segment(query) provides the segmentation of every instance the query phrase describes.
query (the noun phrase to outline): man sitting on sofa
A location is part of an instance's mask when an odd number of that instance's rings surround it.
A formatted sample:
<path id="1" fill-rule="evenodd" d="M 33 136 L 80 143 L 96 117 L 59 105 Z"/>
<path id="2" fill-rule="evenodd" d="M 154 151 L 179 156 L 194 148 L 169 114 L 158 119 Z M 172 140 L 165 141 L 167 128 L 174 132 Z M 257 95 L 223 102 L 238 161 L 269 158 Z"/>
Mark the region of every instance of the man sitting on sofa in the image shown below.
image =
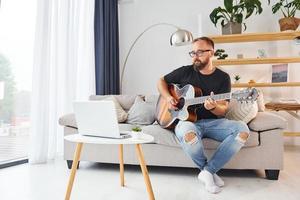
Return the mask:
<path id="1" fill-rule="evenodd" d="M 247 140 L 249 135 L 249 131 L 248 127 L 244 122 L 225 119 L 224 116 L 228 106 L 228 101 L 215 101 L 212 99 L 207 99 L 202 107 L 197 110 L 197 120 L 195 123 L 187 121 L 179 121 L 175 128 L 175 133 L 184 151 L 193 161 L 197 165 L 201 171 L 198 176 L 199 180 L 204 183 L 206 190 L 211 193 L 217 193 L 221 191 L 220 187 L 224 186 L 224 182 L 216 173 L 240 150 Z M 166 75 L 158 81 L 158 89 L 161 95 L 168 101 L 170 109 L 176 109 L 177 102 L 175 98 L 171 96 L 168 90 L 168 84 L 174 83 L 182 86 L 189 84 L 201 88 L 204 96 L 223 93 L 231 92 L 231 84 L 229 75 L 225 72 L 213 66 L 212 61 L 214 54 L 214 43 L 209 37 L 201 37 L 194 40 L 192 46 L 192 51 L 189 53 L 192 58 L 193 65 L 183 66 Z M 222 142 L 210 160 L 207 160 L 201 139 L 206 137 Z"/>

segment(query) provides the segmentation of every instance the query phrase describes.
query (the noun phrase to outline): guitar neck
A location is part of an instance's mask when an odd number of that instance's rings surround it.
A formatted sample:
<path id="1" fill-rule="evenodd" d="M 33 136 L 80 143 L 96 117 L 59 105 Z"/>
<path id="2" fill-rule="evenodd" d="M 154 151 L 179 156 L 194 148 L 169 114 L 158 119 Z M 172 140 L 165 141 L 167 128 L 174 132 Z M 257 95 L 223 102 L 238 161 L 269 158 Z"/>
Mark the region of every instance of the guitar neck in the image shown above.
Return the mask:
<path id="1" fill-rule="evenodd" d="M 186 99 L 185 104 L 189 106 L 191 105 L 195 105 L 204 103 L 206 99 L 211 98 L 216 101 L 231 99 L 231 93 L 222 93 L 224 94 L 219 94 L 211 96 L 203 96 L 190 99 Z"/>

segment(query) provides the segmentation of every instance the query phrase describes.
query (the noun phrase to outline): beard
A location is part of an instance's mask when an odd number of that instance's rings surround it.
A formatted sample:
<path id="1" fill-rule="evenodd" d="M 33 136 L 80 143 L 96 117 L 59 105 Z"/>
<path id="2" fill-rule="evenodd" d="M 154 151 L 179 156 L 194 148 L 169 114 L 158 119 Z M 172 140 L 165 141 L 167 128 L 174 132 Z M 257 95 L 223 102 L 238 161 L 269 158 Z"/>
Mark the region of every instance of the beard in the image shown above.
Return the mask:
<path id="1" fill-rule="evenodd" d="M 204 69 L 208 64 L 208 61 L 207 60 L 205 61 L 196 60 L 193 64 L 194 69 L 197 71 Z"/>

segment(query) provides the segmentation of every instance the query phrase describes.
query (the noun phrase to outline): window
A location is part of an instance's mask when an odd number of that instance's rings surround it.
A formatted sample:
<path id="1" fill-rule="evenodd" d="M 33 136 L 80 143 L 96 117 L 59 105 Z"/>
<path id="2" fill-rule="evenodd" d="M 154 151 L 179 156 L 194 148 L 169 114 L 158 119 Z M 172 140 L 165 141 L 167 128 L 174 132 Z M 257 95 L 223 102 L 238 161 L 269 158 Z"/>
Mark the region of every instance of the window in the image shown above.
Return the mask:
<path id="1" fill-rule="evenodd" d="M 0 11 L 0 167 L 11 165 L 13 163 L 19 163 L 27 159 L 29 141 L 30 127 L 30 109 L 31 87 L 31 78 L 33 59 L 34 31 L 35 29 L 36 4 L 36 0 L 29 0 L 25 1 L 15 0 L 1 0 Z"/>

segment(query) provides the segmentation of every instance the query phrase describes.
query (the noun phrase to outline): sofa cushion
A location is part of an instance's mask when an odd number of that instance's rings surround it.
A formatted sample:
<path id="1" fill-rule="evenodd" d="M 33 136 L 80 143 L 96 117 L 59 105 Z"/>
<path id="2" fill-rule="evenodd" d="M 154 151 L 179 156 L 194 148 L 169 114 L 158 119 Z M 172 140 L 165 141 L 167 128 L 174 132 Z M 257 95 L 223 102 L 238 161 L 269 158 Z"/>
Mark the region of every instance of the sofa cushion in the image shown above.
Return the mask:
<path id="1" fill-rule="evenodd" d="M 176 147 L 180 147 L 179 141 L 173 132 L 167 129 L 164 129 L 159 126 L 161 125 L 149 125 L 145 126 L 141 126 L 142 129 L 144 133 L 151 135 L 154 137 L 154 142 L 158 144 Z M 77 126 L 74 114 L 69 114 L 62 116 L 59 120 L 59 124 L 63 126 L 65 126 L 77 128 Z M 247 142 L 246 143 L 245 147 L 249 147 L 256 146 L 259 144 L 259 137 L 257 132 L 251 131 L 250 136 Z M 211 139 L 205 138 L 204 137 L 203 142 L 203 143 L 206 149 L 216 149 L 220 143 Z M 124 123 L 119 123 L 119 127 L 120 131 L 131 131 L 131 130 L 134 126 L 135 125 Z"/>
<path id="2" fill-rule="evenodd" d="M 108 96 L 106 97 L 102 100 L 106 100 L 113 101 L 114 103 L 117 116 L 117 119 L 119 123 L 121 122 L 125 122 L 127 119 L 128 115 L 127 113 L 122 107 L 118 101 L 114 96 Z"/>
<path id="3" fill-rule="evenodd" d="M 108 97 L 110 96 L 114 96 L 118 101 L 124 110 L 128 111 L 130 109 L 134 102 L 137 95 L 92 95 L 88 98 L 91 100 L 103 100 L 103 99 Z"/>
<path id="4" fill-rule="evenodd" d="M 160 125 L 146 125 L 148 126 L 143 126 L 141 127 L 143 132 L 147 134 L 152 135 L 154 138 L 154 142 L 158 144 L 164 145 L 171 146 L 179 147 L 180 146 L 177 138 L 173 132 L 174 131 L 169 131 L 171 130 L 161 128 Z"/>
<path id="5" fill-rule="evenodd" d="M 262 90 L 259 90 L 258 88 L 258 95 L 257 102 L 258 108 L 258 112 L 264 112 L 265 110 L 265 106 L 263 94 Z"/>
<path id="6" fill-rule="evenodd" d="M 238 101 L 234 99 L 235 100 L 231 100 L 229 104 L 229 107 L 225 115 L 225 118 L 232 120 L 242 121 L 246 123 L 246 124 L 250 122 L 252 119 L 256 117 L 258 110 L 257 102 L 256 101 L 252 102 L 238 102 Z"/>
<path id="7" fill-rule="evenodd" d="M 145 102 L 149 103 L 153 103 L 151 104 L 156 105 L 157 101 L 158 101 L 159 95 L 145 95 Z"/>
<path id="8" fill-rule="evenodd" d="M 166 129 L 161 128 L 159 125 L 149 125 L 147 126 L 142 126 L 142 129 L 144 133 L 151 135 L 154 137 L 154 142 L 158 144 L 176 147 L 181 147 L 179 142 L 173 131 Z M 251 131 L 250 136 L 245 145 L 245 147 L 251 147 L 258 146 L 259 144 L 259 136 L 257 132 Z M 204 138 L 203 140 L 204 148 L 207 149 L 215 149 L 219 146 L 220 142 L 208 138 Z"/>
<path id="9" fill-rule="evenodd" d="M 249 128 L 254 131 L 264 131 L 278 128 L 282 129 L 286 128 L 287 124 L 287 120 L 282 117 L 278 115 L 271 112 L 258 112 L 257 116 L 251 121 L 248 125 Z"/>
<path id="10" fill-rule="evenodd" d="M 147 125 L 152 124 L 155 120 L 155 107 L 153 104 L 145 102 L 140 96 L 137 96 L 134 103 L 130 109 L 129 108 L 128 114 L 127 123 L 132 124 Z"/>
<path id="11" fill-rule="evenodd" d="M 59 124 L 63 126 L 65 126 L 77 128 L 77 124 L 76 122 L 75 115 L 74 113 L 70 113 L 70 114 L 63 115 L 63 116 L 59 118 Z"/>

